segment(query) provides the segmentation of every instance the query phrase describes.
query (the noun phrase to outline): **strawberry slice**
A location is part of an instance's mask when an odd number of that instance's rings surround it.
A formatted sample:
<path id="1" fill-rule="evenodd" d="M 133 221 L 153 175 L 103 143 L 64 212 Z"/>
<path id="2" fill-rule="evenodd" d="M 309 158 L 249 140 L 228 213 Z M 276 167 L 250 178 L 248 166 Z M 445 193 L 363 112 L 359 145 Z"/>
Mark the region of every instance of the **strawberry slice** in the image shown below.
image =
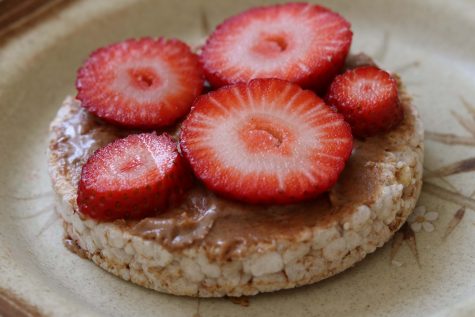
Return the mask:
<path id="1" fill-rule="evenodd" d="M 398 125 L 403 118 L 403 110 L 400 104 L 398 96 L 398 85 L 396 80 L 388 73 L 374 66 L 364 66 L 347 71 L 343 74 L 335 78 L 328 91 L 326 99 L 328 104 L 336 108 L 345 118 L 352 128 L 353 134 L 358 137 L 367 137 L 386 132 Z"/>
<path id="2" fill-rule="evenodd" d="M 148 134 L 132 134 L 123 139 L 119 139 L 98 150 L 91 156 L 83 167 L 79 184 L 77 202 L 81 213 L 95 219 L 102 220 L 111 220 L 123 218 L 140 218 L 164 211 L 171 204 L 176 204 L 191 183 L 191 174 L 185 160 L 178 153 L 176 145 L 168 135 L 164 134 L 158 136 L 154 133 Z"/>
<path id="3" fill-rule="evenodd" d="M 143 38 L 137 40 L 131 39 L 96 50 L 90 56 L 78 71 L 76 85 L 78 92 L 77 98 L 86 109 L 104 120 L 119 125 L 132 128 L 154 128 L 171 125 L 181 117 L 187 114 L 195 97 L 202 91 L 204 80 L 201 67 L 197 56 L 191 52 L 189 47 L 184 43 L 178 40 Z"/>
<path id="4" fill-rule="evenodd" d="M 295 84 L 280 79 L 256 79 L 246 83 L 240 83 L 222 88 L 199 97 L 195 102 L 191 112 L 183 123 L 181 133 L 181 149 L 198 178 L 210 189 L 224 196 L 251 203 L 290 203 L 310 199 L 327 190 L 334 185 L 352 151 L 352 137 L 350 128 L 341 115 L 334 111 L 312 92 L 301 88 Z"/>
<path id="5" fill-rule="evenodd" d="M 241 82 L 246 82 L 254 78 L 278 78 L 288 80 L 307 87 L 320 88 L 324 85 L 329 83 L 343 65 L 351 44 L 352 36 L 349 23 L 344 18 L 324 7 L 303 3 L 290 3 L 263 7 L 253 8 L 226 20 L 211 34 L 202 50 L 201 58 L 207 78 L 213 86 L 219 86 Z"/>

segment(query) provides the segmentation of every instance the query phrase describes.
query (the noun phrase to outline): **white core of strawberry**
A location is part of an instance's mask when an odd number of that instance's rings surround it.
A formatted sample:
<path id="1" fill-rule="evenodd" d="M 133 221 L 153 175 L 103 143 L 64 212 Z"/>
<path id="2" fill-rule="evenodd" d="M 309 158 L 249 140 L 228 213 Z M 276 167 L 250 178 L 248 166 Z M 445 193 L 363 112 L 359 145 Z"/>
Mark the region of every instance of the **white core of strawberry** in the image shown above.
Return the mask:
<path id="1" fill-rule="evenodd" d="M 205 58 L 205 64 L 215 65 L 209 69 L 218 69 L 234 79 L 240 79 L 243 75 L 247 78 L 258 78 L 275 77 L 279 73 L 281 78 L 292 78 L 293 74 L 311 73 L 318 64 L 331 62 L 334 52 L 339 52 L 346 42 L 348 30 L 342 19 L 338 18 L 331 12 L 317 10 L 313 5 L 309 5 L 296 7 L 291 10 L 281 8 L 258 13 L 254 16 L 249 17 L 245 14 L 230 21 L 227 28 L 218 29 L 207 44 L 206 54 L 217 58 Z"/>
<path id="2" fill-rule="evenodd" d="M 138 40 L 129 40 L 100 49 L 94 52 L 79 70 L 76 85 L 78 89 L 78 97 L 84 107 L 97 116 L 117 124 L 133 127 L 148 128 L 170 125 L 188 112 L 194 98 L 200 93 L 203 83 L 202 72 L 197 55 L 192 53 L 187 45 L 177 40 L 143 38 Z"/>
<path id="3" fill-rule="evenodd" d="M 307 92 L 300 90 L 294 96 L 295 88 L 289 84 L 277 98 L 266 98 L 267 96 L 253 96 L 248 89 L 248 96 L 240 96 L 241 92 L 236 87 L 231 90 L 239 104 L 225 105 L 210 96 L 210 101 L 215 108 L 223 113 L 219 117 L 214 114 L 209 116 L 203 112 L 193 114 L 200 124 L 189 127 L 189 133 L 198 136 L 187 140 L 202 157 L 197 159 L 218 161 L 225 167 L 232 167 L 238 170 L 241 175 L 269 175 L 276 176 L 281 190 L 285 190 L 286 178 L 291 174 L 297 173 L 314 184 L 320 179 L 326 179 L 325 165 L 315 169 L 315 157 L 319 155 L 342 163 L 342 158 L 325 152 L 329 142 L 336 146 L 340 143 L 347 143 L 348 139 L 334 138 L 328 135 L 327 129 L 342 123 L 336 120 L 325 120 L 335 117 L 335 113 L 316 98 L 308 99 L 304 102 L 298 101 Z M 272 122 L 277 126 L 282 126 L 292 133 L 292 139 L 291 144 L 286 144 L 291 151 L 286 155 L 276 152 L 264 150 L 260 151 L 251 151 L 240 134 L 243 128 L 256 118 L 265 118 L 268 122 Z M 276 141 L 276 146 L 286 146 Z M 327 122 L 320 125 L 314 123 L 317 122 Z"/>
<path id="4" fill-rule="evenodd" d="M 123 147 L 109 148 L 106 156 L 108 160 L 104 160 L 96 166 L 100 166 L 103 172 L 97 174 L 96 179 L 96 183 L 101 184 L 100 187 L 118 189 L 127 188 L 129 184 L 145 177 L 155 166 L 155 165 L 149 154 L 142 144 L 128 144 Z"/>
<path id="5" fill-rule="evenodd" d="M 163 140 L 160 143 L 155 140 L 151 140 L 147 135 L 138 135 L 145 149 L 147 150 L 155 165 L 155 169 L 158 171 L 158 175 L 164 176 L 169 169 L 172 168 L 174 162 L 173 158 L 178 155 L 174 150 L 174 145 L 170 144 L 166 137 L 162 136 L 158 136 Z"/>
<path id="6" fill-rule="evenodd" d="M 176 91 L 181 89 L 178 76 L 169 66 L 166 62 L 161 61 L 161 60 L 157 58 L 153 60 L 135 60 L 118 65 L 114 65 L 115 78 L 109 88 L 122 93 L 122 98 L 129 97 L 131 102 L 137 102 L 143 104 L 150 103 L 154 103 L 158 100 L 162 100 L 171 91 Z M 130 82 L 134 80 L 130 73 L 135 70 L 140 70 L 146 68 L 151 69 L 156 74 L 159 84 L 155 85 L 149 89 L 141 89 L 135 86 Z"/>
<path id="7" fill-rule="evenodd" d="M 159 178 L 163 177 L 172 166 L 174 161 L 172 156 L 177 155 L 173 150 L 173 145 L 171 145 L 165 140 L 157 141 L 155 136 L 141 134 L 129 136 L 128 138 L 117 141 L 115 146 L 110 145 L 102 149 L 101 159 L 96 163 L 96 167 L 102 171 L 96 175 L 96 183 L 101 184 L 100 187 L 119 190 L 124 189 L 137 184 L 138 186 L 152 182 Z"/>
<path id="8" fill-rule="evenodd" d="M 253 70 L 252 78 L 258 75 L 265 77 L 274 74 L 277 69 L 287 69 L 293 64 L 299 65 L 302 69 L 307 70 L 306 61 L 313 38 L 312 33 L 304 21 L 299 22 L 299 24 L 291 23 L 288 21 L 274 21 L 267 25 L 268 22 L 262 21 L 255 21 L 249 24 L 243 32 L 229 39 L 228 45 L 223 46 L 226 48 L 222 54 L 228 57 L 228 62 L 231 67 L 243 67 Z M 265 38 L 264 30 L 273 30 L 269 33 L 275 36 L 282 36 L 287 46 L 276 54 L 265 54 L 255 50 L 254 47 L 262 41 L 267 41 Z M 241 43 L 238 45 L 234 44 Z"/>
<path id="9" fill-rule="evenodd" d="M 387 80 L 383 72 L 370 79 L 368 78 L 353 76 L 346 81 L 347 85 L 347 95 L 355 98 L 354 102 L 358 102 L 360 100 L 366 102 L 377 103 L 379 99 L 383 99 L 386 97 L 390 97 L 393 91 L 393 87 Z"/>

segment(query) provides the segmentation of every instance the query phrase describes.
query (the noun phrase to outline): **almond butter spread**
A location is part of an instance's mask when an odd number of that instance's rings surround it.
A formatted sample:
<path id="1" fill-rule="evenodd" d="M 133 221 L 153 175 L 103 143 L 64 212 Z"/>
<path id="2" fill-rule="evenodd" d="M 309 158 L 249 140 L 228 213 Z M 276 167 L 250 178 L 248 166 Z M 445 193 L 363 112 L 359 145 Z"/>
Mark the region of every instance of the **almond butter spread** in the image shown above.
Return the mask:
<path id="1" fill-rule="evenodd" d="M 170 251 L 183 248 L 191 244 L 200 243 L 226 258 L 238 254 L 244 249 L 259 242 L 270 241 L 278 237 L 289 239 L 307 228 L 318 226 L 325 228 L 325 224 L 341 217 L 358 205 L 367 205 L 373 202 L 379 187 L 384 185 L 384 177 L 378 162 L 382 161 L 386 153 L 396 149 L 401 142 L 406 142 L 414 130 L 414 119 L 408 110 L 408 103 L 402 100 L 406 115 L 404 120 L 397 128 L 394 134 L 400 138 L 392 138 L 392 133 L 363 140 L 356 140 L 353 152 L 337 184 L 326 194 L 312 201 L 298 204 L 279 206 L 267 206 L 243 204 L 218 197 L 198 183 L 189 192 L 181 205 L 156 216 L 137 221 L 123 220 L 116 221 L 124 230 L 147 239 L 157 240 Z M 59 141 L 52 146 L 51 151 L 58 157 L 65 176 L 74 184 L 78 183 L 82 166 L 94 150 L 130 132 L 117 129 L 96 119 L 80 107 L 78 102 L 69 98 L 61 110 L 66 112 L 62 124 L 56 127 L 58 135 L 62 136 Z M 72 205 L 77 209 L 76 201 L 71 201 Z M 169 132 L 176 137 L 177 130 Z"/>

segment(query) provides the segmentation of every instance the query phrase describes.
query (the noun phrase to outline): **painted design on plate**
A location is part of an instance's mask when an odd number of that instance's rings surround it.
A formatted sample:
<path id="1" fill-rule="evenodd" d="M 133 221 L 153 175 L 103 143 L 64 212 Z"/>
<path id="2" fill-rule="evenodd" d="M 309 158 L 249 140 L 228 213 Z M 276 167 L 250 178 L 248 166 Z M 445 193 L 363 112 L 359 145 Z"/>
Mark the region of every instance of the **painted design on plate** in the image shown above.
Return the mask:
<path id="1" fill-rule="evenodd" d="M 469 157 L 440 167 L 435 170 L 431 170 L 426 167 L 423 191 L 429 194 L 435 195 L 442 199 L 459 205 L 461 208 L 456 211 L 446 230 L 444 237 L 445 240 L 465 216 L 465 209 L 470 209 L 475 211 L 475 190 L 469 195 L 462 194 L 446 177 L 475 171 L 475 157 Z M 426 139 L 430 140 L 451 146 L 457 145 L 466 146 L 475 146 L 475 106 L 463 98 L 460 98 L 461 102 L 468 113 L 468 117 L 455 111 L 450 112 L 459 125 L 472 135 L 466 136 L 426 131 Z M 435 184 L 432 180 L 438 180 L 450 189 Z"/>
<path id="2" fill-rule="evenodd" d="M 427 211 L 425 206 L 419 206 L 414 209 L 412 214 L 408 218 L 408 222 L 411 228 L 414 232 L 418 232 L 422 230 L 422 229 L 427 232 L 432 232 L 435 228 L 433 222 L 438 219 L 439 215 L 436 211 Z"/>
<path id="3" fill-rule="evenodd" d="M 449 176 L 461 176 L 461 174 L 475 171 L 475 157 L 469 157 L 443 166 L 433 170 L 426 166 L 424 176 L 423 192 L 459 206 L 446 226 L 441 239 L 442 243 L 447 240 L 464 218 L 467 209 L 475 210 L 475 190 L 469 195 L 462 194 L 453 183 L 445 178 Z M 394 259 L 403 241 L 407 242 L 419 266 L 420 265 L 415 234 L 423 231 L 431 233 L 437 229 L 435 224 L 440 216 L 438 211 L 428 211 L 425 206 L 417 206 L 413 214 L 408 218 L 408 222 L 394 235 L 390 257 L 391 264 L 401 267 L 402 263 Z M 469 116 L 464 115 L 452 110 L 451 113 L 457 123 L 471 135 L 465 136 L 428 131 L 425 134 L 425 139 L 443 144 L 445 146 L 475 146 L 475 106 L 461 97 L 461 101 Z"/>
<path id="4" fill-rule="evenodd" d="M 395 261 L 395 257 L 403 243 L 405 241 L 415 259 L 418 266 L 420 267 L 419 254 L 417 247 L 416 237 L 414 232 L 411 228 L 407 221 L 401 228 L 398 232 L 396 232 L 393 238 L 390 255 L 390 261 L 392 265 L 397 266 L 401 266 L 404 264 L 396 260 Z"/>
<path id="5" fill-rule="evenodd" d="M 433 132 L 431 131 L 426 131 L 425 137 L 427 139 L 449 145 L 454 145 L 475 146 L 475 106 L 467 101 L 465 98 L 461 97 L 460 99 L 463 105 L 466 109 L 471 117 L 470 119 L 465 117 L 454 111 L 452 111 L 452 114 L 461 126 L 471 134 L 470 136 L 463 136 L 454 134 Z M 472 165 L 472 171 L 473 167 L 474 162 Z"/>

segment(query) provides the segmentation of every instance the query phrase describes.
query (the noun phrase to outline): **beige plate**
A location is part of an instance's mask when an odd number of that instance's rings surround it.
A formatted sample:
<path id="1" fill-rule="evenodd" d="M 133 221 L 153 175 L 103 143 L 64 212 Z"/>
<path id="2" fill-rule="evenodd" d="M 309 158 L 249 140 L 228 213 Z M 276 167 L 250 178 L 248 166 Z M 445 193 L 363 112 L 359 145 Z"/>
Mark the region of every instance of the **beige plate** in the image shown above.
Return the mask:
<path id="1" fill-rule="evenodd" d="M 236 304 L 227 299 L 202 300 L 164 295 L 125 282 L 103 271 L 91 263 L 68 252 L 61 243 L 62 229 L 52 210 L 53 198 L 47 173 L 45 152 L 48 125 L 65 95 L 74 92 L 75 71 L 90 51 L 99 46 L 126 38 L 146 35 L 176 37 L 197 45 L 203 38 L 208 25 L 212 27 L 225 17 L 251 5 L 252 1 L 163 0 L 159 1 L 80 1 L 67 5 L 34 27 L 16 35 L 0 48 L 0 307 L 6 307 L 5 300 L 12 301 L 12 294 L 35 306 L 45 315 L 60 316 L 110 315 L 115 316 L 274 316 L 417 316 L 434 314 L 475 317 L 475 200 L 469 197 L 475 192 L 475 179 L 471 172 L 475 167 L 475 2 L 470 1 L 376 1 L 370 0 L 323 2 L 352 21 L 354 33 L 353 52 L 364 51 L 373 56 L 383 67 L 401 74 L 420 111 L 426 127 L 426 181 L 417 217 L 387 245 L 347 272 L 313 286 L 257 296 Z"/>

